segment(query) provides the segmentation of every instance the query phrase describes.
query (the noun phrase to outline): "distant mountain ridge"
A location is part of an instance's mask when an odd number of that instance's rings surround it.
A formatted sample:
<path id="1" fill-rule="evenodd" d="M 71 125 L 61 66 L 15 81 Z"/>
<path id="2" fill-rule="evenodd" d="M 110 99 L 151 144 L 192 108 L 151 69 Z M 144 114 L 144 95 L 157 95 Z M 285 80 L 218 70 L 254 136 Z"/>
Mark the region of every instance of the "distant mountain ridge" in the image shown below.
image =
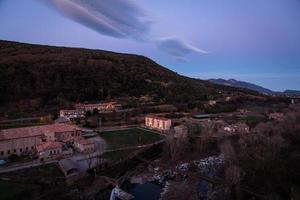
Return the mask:
<path id="1" fill-rule="evenodd" d="M 239 81 L 234 79 L 224 80 L 226 79 L 210 79 L 207 81 L 209 81 L 216 84 L 228 86 L 240 88 L 243 88 L 253 90 L 263 94 L 272 95 L 279 95 L 296 96 L 300 96 L 300 91 L 294 90 L 287 90 L 283 92 L 271 91 L 273 90 L 271 90 L 255 84 L 243 81 Z"/>

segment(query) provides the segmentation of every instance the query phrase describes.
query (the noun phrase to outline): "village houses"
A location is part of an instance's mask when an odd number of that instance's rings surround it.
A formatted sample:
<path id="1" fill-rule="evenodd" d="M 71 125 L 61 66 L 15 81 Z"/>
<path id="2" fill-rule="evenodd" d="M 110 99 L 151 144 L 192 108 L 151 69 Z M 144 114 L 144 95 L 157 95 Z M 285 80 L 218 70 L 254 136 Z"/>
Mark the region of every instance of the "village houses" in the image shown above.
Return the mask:
<path id="1" fill-rule="evenodd" d="M 78 103 L 80 104 L 75 104 L 75 108 L 79 110 L 83 110 L 85 112 L 89 111 L 92 112 L 95 110 L 97 110 L 101 113 L 117 111 L 121 109 L 122 107 L 123 106 L 119 103 L 115 102 L 107 102 L 103 103 L 88 104 Z"/>

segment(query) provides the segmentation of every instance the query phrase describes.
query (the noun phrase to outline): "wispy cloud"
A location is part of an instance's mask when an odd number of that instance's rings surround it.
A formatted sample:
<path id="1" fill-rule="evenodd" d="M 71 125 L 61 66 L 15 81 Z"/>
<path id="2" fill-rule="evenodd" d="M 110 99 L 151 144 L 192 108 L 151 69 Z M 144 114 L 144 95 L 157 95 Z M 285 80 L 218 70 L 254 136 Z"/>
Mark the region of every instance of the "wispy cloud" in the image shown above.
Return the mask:
<path id="1" fill-rule="evenodd" d="M 130 0 L 43 0 L 44 2 L 49 3 L 66 16 L 71 19 L 104 35 L 120 38 L 127 38 L 144 39 L 146 36 L 150 27 L 150 20 L 148 20 L 146 14 L 142 8 L 138 6 L 137 2 Z"/>
<path id="2" fill-rule="evenodd" d="M 145 41 L 149 42 L 154 41 L 158 48 L 176 58 L 176 60 L 181 62 L 186 61 L 186 56 L 193 53 L 200 54 L 204 54 L 208 52 L 202 50 L 175 37 L 171 38 L 171 37 L 158 40 L 153 39 L 149 35 L 151 24 L 150 17 L 146 14 L 145 10 L 138 5 L 137 1 L 131 0 L 41 0 L 44 2 L 53 7 L 67 17 L 79 23 L 104 35 L 117 38 L 129 38 L 141 41 Z"/>
<path id="3" fill-rule="evenodd" d="M 169 37 L 171 38 L 166 38 L 158 40 L 156 42 L 157 47 L 162 50 L 176 58 L 176 60 L 181 61 L 186 61 L 186 56 L 190 54 L 196 53 L 197 54 L 207 54 L 208 52 L 204 50 L 198 48 L 190 44 L 185 42 L 180 39 L 173 37 Z"/>

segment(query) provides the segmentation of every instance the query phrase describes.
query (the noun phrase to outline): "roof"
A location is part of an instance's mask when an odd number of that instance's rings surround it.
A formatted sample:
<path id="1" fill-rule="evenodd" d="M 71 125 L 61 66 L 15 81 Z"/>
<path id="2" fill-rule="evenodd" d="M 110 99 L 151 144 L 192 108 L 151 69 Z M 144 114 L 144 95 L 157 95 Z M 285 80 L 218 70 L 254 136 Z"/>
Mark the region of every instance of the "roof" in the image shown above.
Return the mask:
<path id="1" fill-rule="evenodd" d="M 54 121 L 56 122 L 54 123 L 65 123 L 70 121 L 68 118 L 64 117 L 60 117 Z"/>
<path id="2" fill-rule="evenodd" d="M 0 141 L 3 140 L 7 140 L 21 138 L 33 137 L 42 136 L 46 133 L 53 133 L 68 132 L 77 130 L 76 126 L 71 125 L 67 124 L 50 124 L 48 125 L 36 126 L 19 128 L 7 129 L 0 130 Z"/>
<path id="3" fill-rule="evenodd" d="M 60 112 L 85 112 L 81 109 L 61 109 Z"/>
<path id="4" fill-rule="evenodd" d="M 92 107 L 96 106 L 94 107 L 101 106 L 105 106 L 110 105 L 121 104 L 117 102 L 100 102 L 98 103 L 86 103 L 88 104 L 83 103 L 79 103 L 75 104 L 76 109 L 77 108 L 84 107 Z"/>
<path id="5" fill-rule="evenodd" d="M 94 144 L 94 142 L 87 139 L 80 137 L 76 137 L 78 138 L 75 138 L 74 142 L 75 142 L 82 145 L 89 145 Z"/>
<path id="6" fill-rule="evenodd" d="M 59 161 L 59 165 L 66 175 L 68 175 L 73 174 L 77 172 L 78 173 L 80 171 L 76 163 L 73 161 L 69 159 L 64 159 Z"/>
<path id="7" fill-rule="evenodd" d="M 61 148 L 62 146 L 63 145 L 59 142 L 49 141 L 50 142 L 46 142 L 42 143 L 36 147 L 37 151 L 40 152 L 53 149 Z"/>
<path id="8" fill-rule="evenodd" d="M 197 114 L 199 115 L 195 115 L 192 117 L 197 118 L 209 118 L 212 116 L 209 114 Z"/>
<path id="9" fill-rule="evenodd" d="M 178 125 L 173 128 L 178 128 L 187 129 L 187 126 L 180 124 L 182 125 Z"/>
<path id="10" fill-rule="evenodd" d="M 159 116 L 155 115 L 146 115 L 145 118 L 148 118 L 146 117 L 151 118 L 152 118 L 160 120 L 165 120 L 163 121 L 171 120 L 171 119 Z"/>

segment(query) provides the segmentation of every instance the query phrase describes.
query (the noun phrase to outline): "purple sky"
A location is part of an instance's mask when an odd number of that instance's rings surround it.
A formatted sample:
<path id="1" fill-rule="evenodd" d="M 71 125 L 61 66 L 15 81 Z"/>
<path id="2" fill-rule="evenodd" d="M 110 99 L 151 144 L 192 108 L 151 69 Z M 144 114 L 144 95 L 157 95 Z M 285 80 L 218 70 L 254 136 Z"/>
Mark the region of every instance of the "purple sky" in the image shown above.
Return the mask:
<path id="1" fill-rule="evenodd" d="M 185 0 L 93 0 L 86 1 L 80 0 L 0 0 L 0 39 L 51 45 L 93 48 L 122 52 L 140 54 L 147 56 L 166 67 L 181 74 L 204 79 L 211 78 L 233 78 L 253 82 L 274 90 L 295 89 L 300 90 L 300 0 Z"/>

